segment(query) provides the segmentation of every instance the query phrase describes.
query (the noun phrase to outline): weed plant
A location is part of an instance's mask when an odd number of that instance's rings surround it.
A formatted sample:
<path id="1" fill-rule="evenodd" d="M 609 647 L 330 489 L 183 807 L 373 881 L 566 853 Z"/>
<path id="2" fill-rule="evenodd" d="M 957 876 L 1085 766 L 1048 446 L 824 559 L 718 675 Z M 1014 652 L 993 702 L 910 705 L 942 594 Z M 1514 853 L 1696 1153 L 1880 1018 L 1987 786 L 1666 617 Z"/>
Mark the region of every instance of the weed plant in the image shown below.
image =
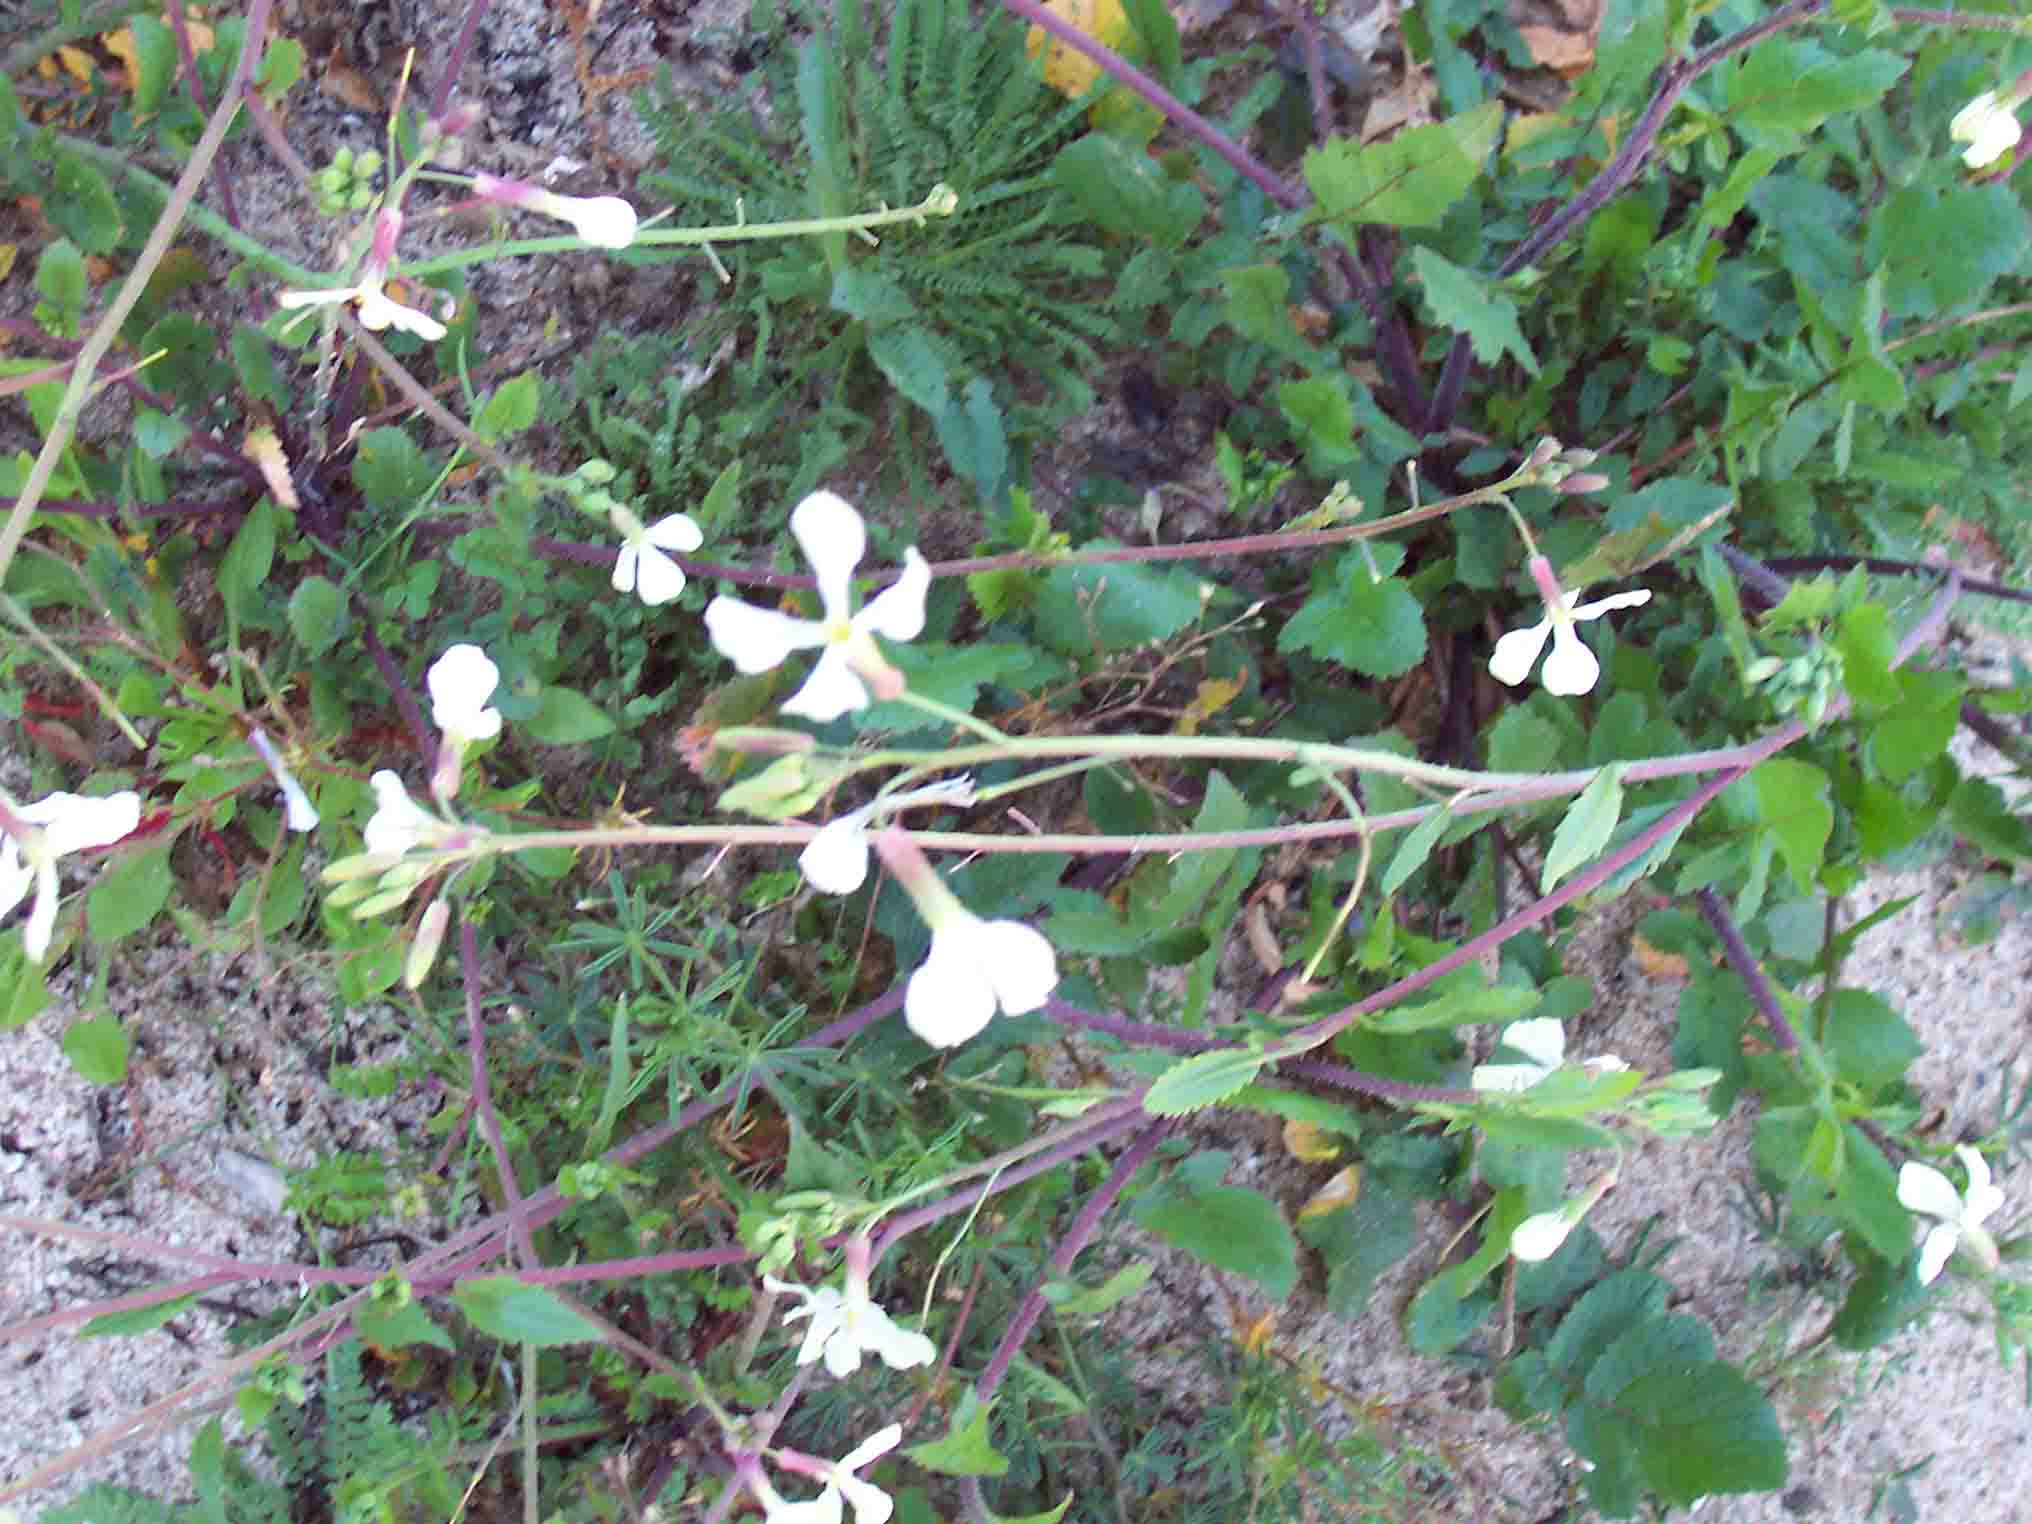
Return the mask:
<path id="1" fill-rule="evenodd" d="M 1943 634 L 1969 595 L 2020 606 L 2009 570 L 1948 559 L 2025 544 L 2026 158 L 2032 36 L 2003 9 L 1611 2 L 1579 77 L 1557 81 L 1494 6 L 1425 6 L 1404 19 L 1406 126 L 1364 137 L 1334 130 L 1319 21 L 1281 18 L 1309 74 L 1188 41 L 1158 0 L 1086 17 L 1126 58 L 1035 0 L 757 8 L 741 36 L 747 98 L 694 114 L 670 77 L 640 103 L 663 160 L 642 182 L 673 216 L 488 175 L 452 55 L 307 184 L 343 250 L 335 272 L 300 269 L 225 212 L 225 134 L 276 152 L 299 62 L 259 1 L 206 34 L 184 16 L 53 18 L 0 76 L 0 181 L 38 235 L 12 254 L 34 298 L 6 320 L 5 425 L 34 444 L 0 463 L 0 703 L 30 782 L 0 796 L 0 1028 L 55 1023 L 79 1076 L 108 1090 L 137 1078 L 133 952 L 165 945 L 311 969 L 378 1042 L 328 1065 L 341 1095 L 442 1099 L 414 1152 L 332 1151 L 283 1181 L 300 1261 L 193 1250 L 144 1223 L 114 1238 L 164 1277 L 148 1292 L 49 1310 L 46 1326 L 142 1338 L 221 1285 L 284 1289 L 189 1397 L 191 1504 L 103 1485 L 42 1510 L 43 1520 L 724 1519 L 1391 1519 L 1492 1512 L 1459 1458 L 1404 1441 L 1434 1396 L 1386 1409 L 1280 1318 L 1314 1308 L 1365 1343 L 1488 1380 L 1501 1411 L 1584 1463 L 1536 1506 L 1631 1518 L 1788 1486 L 1795 1457 L 1773 1389 L 1883 1348 L 1953 1289 L 1987 1303 L 2004 1360 L 2027 1347 L 2019 1094 L 1948 1136 L 1913 1077 L 1930 1022 L 1843 978 L 1859 937 L 1906 907 L 1847 909 L 1873 866 L 1981 860 L 1954 924 L 1980 939 L 2017 914 L 2032 825 L 1949 747 L 1964 726 L 2013 761 L 2032 686 L 1963 672 Z M 1738 1107 L 1751 1111 L 1757 1232 L 1820 1331 L 1739 1365 L 1683 1306 L 1667 1241 L 1595 1214 L 1648 1139 L 1685 1147 Z M 1224 491 L 1189 520 L 1169 480 L 1119 518 L 1094 480 L 1061 497 L 1034 468 L 1102 369 L 1130 366 L 1216 398 L 1222 429 L 1178 474 Z M 462 271 L 494 258 L 571 253 L 673 283 L 668 329 L 604 333 L 553 374 L 503 372 Z M 1670 1057 L 1643 1071 L 1609 1052 L 1567 934 L 1587 907 L 1642 885 L 1650 953 L 1685 970 Z M 496 222 L 469 246 L 411 258 L 404 227 L 454 207 Z M 1099 83 L 1062 95 L 1066 59 L 1031 60 L 1025 23 L 1097 58 Z M 1316 129 L 1282 170 L 1251 149 L 1271 115 Z M 974 555 L 931 564 L 915 548 L 926 504 Z M 0 1485 L 0 1504 L 63 1480 L 77 1450 Z M 1902 1471 L 1878 1491 L 1908 1510 L 1928 1479 Z M 1510 112 L 1502 82 L 1527 77 L 1545 110 Z M 116 426 L 77 431 L 94 395 Z"/>

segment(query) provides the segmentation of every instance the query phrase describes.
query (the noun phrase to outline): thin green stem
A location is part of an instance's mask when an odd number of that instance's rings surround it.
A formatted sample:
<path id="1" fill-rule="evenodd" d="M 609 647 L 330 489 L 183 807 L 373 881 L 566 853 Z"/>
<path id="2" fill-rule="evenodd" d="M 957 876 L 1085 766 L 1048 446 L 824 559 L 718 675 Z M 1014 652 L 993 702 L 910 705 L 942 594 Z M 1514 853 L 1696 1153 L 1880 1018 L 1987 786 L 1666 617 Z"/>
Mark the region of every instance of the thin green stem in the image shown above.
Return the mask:
<path id="1" fill-rule="evenodd" d="M 897 697 L 900 701 L 959 728 L 965 729 L 981 737 L 990 744 L 998 747 L 1016 744 L 1013 739 L 986 722 L 968 712 L 935 700 L 924 694 L 907 688 Z"/>

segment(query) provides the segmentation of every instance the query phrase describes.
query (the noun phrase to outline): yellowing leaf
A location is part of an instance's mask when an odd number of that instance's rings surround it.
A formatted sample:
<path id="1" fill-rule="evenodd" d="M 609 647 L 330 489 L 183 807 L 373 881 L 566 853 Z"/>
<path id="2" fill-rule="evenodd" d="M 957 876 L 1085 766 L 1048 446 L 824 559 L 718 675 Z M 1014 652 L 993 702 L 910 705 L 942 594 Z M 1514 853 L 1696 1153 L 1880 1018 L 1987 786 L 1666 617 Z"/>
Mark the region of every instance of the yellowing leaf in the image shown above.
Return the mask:
<path id="1" fill-rule="evenodd" d="M 90 54 L 75 46 L 65 45 L 56 49 L 56 56 L 63 68 L 81 84 L 90 86 L 95 72 L 94 64 Z"/>
<path id="2" fill-rule="evenodd" d="M 1232 703 L 1242 692 L 1248 675 L 1245 670 L 1234 679 L 1209 679 L 1201 682 L 1193 699 L 1180 714 L 1174 725 L 1174 734 L 1188 736 L 1198 735 L 1202 724 Z"/>
<path id="3" fill-rule="evenodd" d="M 1324 1215 L 1355 1204 L 1361 1187 L 1358 1166 L 1348 1166 L 1338 1172 L 1308 1200 L 1298 1213 L 1298 1221 L 1302 1223 L 1310 1218 Z"/>
<path id="4" fill-rule="evenodd" d="M 1341 1151 L 1336 1135 L 1310 1122 L 1289 1119 L 1283 1126 L 1283 1142 L 1288 1152 L 1294 1157 L 1306 1163 L 1328 1162 L 1338 1157 Z"/>
<path id="5" fill-rule="evenodd" d="M 1070 98 L 1080 96 L 1100 74 L 1099 65 L 1067 44 L 1050 37 L 1041 26 L 1031 26 L 1026 43 L 1026 52 L 1033 58 L 1045 52 L 1043 78 L 1047 85 Z M 1134 34 L 1120 0 L 1045 0 L 1046 9 L 1109 48 L 1121 53 Z"/>
<path id="6" fill-rule="evenodd" d="M 11 271 L 18 256 L 19 246 L 12 243 L 0 244 L 0 281 L 4 281 Z"/>
<path id="7" fill-rule="evenodd" d="M 1243 1351 L 1252 1354 L 1259 1353 L 1268 1343 L 1274 1331 L 1276 1315 L 1273 1310 L 1264 1314 L 1244 1330 L 1241 1341 Z"/>
<path id="8" fill-rule="evenodd" d="M 137 88 L 140 76 L 137 46 L 130 28 L 123 28 L 118 31 L 102 35 L 100 39 L 101 45 L 109 52 L 120 59 L 125 69 L 125 86 L 131 94 Z"/>
<path id="9" fill-rule="evenodd" d="M 1657 980 L 1682 980 L 1689 976 L 1688 960 L 1684 955 L 1665 952 L 1649 943 L 1639 932 L 1632 937 L 1632 956 L 1646 978 Z"/>

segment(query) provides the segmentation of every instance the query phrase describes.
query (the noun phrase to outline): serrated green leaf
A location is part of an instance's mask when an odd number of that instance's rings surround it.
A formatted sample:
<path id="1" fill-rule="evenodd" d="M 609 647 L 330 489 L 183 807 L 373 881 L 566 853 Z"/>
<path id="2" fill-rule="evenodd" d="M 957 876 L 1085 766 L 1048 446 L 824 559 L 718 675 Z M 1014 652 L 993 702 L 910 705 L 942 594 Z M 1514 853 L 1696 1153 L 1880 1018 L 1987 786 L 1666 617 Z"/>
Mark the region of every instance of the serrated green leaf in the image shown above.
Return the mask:
<path id="1" fill-rule="evenodd" d="M 533 425 L 539 413 L 541 384 L 534 372 L 524 372 L 497 387 L 486 401 L 474 422 L 475 431 L 485 438 L 493 440 L 519 434 Z"/>
<path id="2" fill-rule="evenodd" d="M 1445 1270 L 1428 1282 L 1415 1296 L 1405 1314 L 1406 1339 L 1415 1352 L 1427 1356 L 1446 1355 L 1463 1343 L 1487 1318 L 1496 1305 L 1496 1294 L 1484 1284 L 1462 1297 L 1455 1288 L 1453 1273 Z"/>
<path id="3" fill-rule="evenodd" d="M 391 1350 L 421 1343 L 452 1353 L 456 1347 L 452 1339 L 416 1301 L 394 1302 L 371 1296 L 360 1305 L 353 1318 L 354 1331 L 363 1339 L 379 1348 Z"/>
<path id="4" fill-rule="evenodd" d="M 1612 838 L 1623 807 L 1622 766 L 1612 765 L 1600 769 L 1564 815 L 1548 850 L 1541 876 L 1541 893 L 1549 894 L 1565 878 L 1597 856 Z"/>
<path id="5" fill-rule="evenodd" d="M 1062 148 L 1052 163 L 1051 178 L 1086 217 L 1109 232 L 1149 238 L 1161 246 L 1176 245 L 1192 232 L 1204 215 L 1204 199 L 1191 183 L 1171 179 L 1160 165 L 1139 147 L 1106 134 L 1092 133 Z"/>
<path id="6" fill-rule="evenodd" d="M 1751 774 L 1764 826 L 1775 834 L 1798 890 L 1809 893 L 1821 867 L 1834 822 L 1827 775 L 1818 767 L 1797 759 L 1772 758 L 1758 765 Z"/>
<path id="7" fill-rule="evenodd" d="M 394 427 L 380 427 L 362 434 L 354 459 L 353 478 L 373 508 L 393 517 L 413 509 L 430 489 L 437 473 L 435 465 L 404 431 Z"/>
<path id="8" fill-rule="evenodd" d="M 1150 1279 L 1154 1267 L 1150 1261 L 1138 1260 L 1117 1270 L 1101 1286 L 1088 1288 L 1061 1281 L 1047 1282 L 1040 1290 L 1040 1294 L 1062 1317 L 1097 1317 L 1142 1288 Z"/>
<path id="9" fill-rule="evenodd" d="M 1537 377 L 1541 367 L 1519 327 L 1517 303 L 1488 280 L 1451 263 L 1433 251 L 1422 247 L 1413 250 L 1412 262 L 1436 321 L 1450 330 L 1468 336 L 1476 358 L 1484 364 L 1493 364 L 1507 354 L 1512 355 L 1529 374 Z"/>
<path id="10" fill-rule="evenodd" d="M 1165 1186 L 1138 1199 L 1131 1213 L 1138 1225 L 1211 1265 L 1258 1282 L 1272 1298 L 1280 1299 L 1289 1293 L 1297 1277 L 1297 1243 L 1277 1206 L 1260 1192 L 1237 1186 L 1188 1187 L 1177 1172 Z"/>
<path id="11" fill-rule="evenodd" d="M 27 958 L 20 931 L 10 931 L 0 934 L 0 1033 L 25 1024 L 49 1004 L 45 965 Z"/>
<path id="12" fill-rule="evenodd" d="M 1364 1170 L 1354 1202 L 1332 1211 L 1300 1218 L 1299 1233 L 1304 1242 L 1320 1255 L 1327 1272 L 1326 1300 L 1329 1312 L 1349 1321 L 1363 1315 L 1377 1278 L 1409 1253 L 1414 1241 L 1414 1194 L 1370 1170 Z"/>
<path id="13" fill-rule="evenodd" d="M 288 617 L 291 629 L 310 657 L 315 658 L 330 648 L 344 632 L 348 621 L 344 594 L 338 586 L 323 576 L 313 575 L 299 584 L 292 594 L 288 608 Z"/>
<path id="14" fill-rule="evenodd" d="M 1514 1021 L 1539 1005 L 1542 996 L 1537 989 L 1513 985 L 1483 986 L 1465 981 L 1421 1003 L 1393 1007 L 1364 1018 L 1360 1029 L 1379 1034 L 1400 1035 L 1463 1025 Z"/>
<path id="15" fill-rule="evenodd" d="M 1198 618 L 1202 608 L 1200 579 L 1188 571 L 1131 563 L 1060 565 L 1046 575 L 1034 601 L 1032 615 L 1039 642 L 1070 657 L 1091 659 L 1096 651 L 1120 650 L 1170 637 Z M 1110 542 L 1097 542 L 1085 548 L 1101 548 Z"/>
<path id="16" fill-rule="evenodd" d="M 993 1448 L 989 1428 L 989 1418 L 992 1402 L 983 1405 L 974 1389 L 969 1387 L 962 1395 L 947 1433 L 937 1440 L 905 1449 L 902 1453 L 927 1470 L 954 1476 L 1000 1476 L 1007 1472 L 1010 1463 Z"/>
<path id="17" fill-rule="evenodd" d="M 1492 100 L 1447 121 L 1400 131 L 1384 143 L 1365 145 L 1337 137 L 1307 152 L 1302 169 L 1316 204 L 1310 220 L 1384 224 L 1402 227 L 1437 227 L 1447 210 L 1476 182 L 1500 135 L 1503 117 L 1500 103 Z"/>
<path id="18" fill-rule="evenodd" d="M 256 610 L 256 599 L 272 568 L 277 536 L 277 510 L 271 499 L 263 497 L 244 519 L 219 566 L 215 582 L 230 619 L 238 623 L 247 623 Z"/>
<path id="19" fill-rule="evenodd" d="M 1173 1065 L 1150 1086 L 1142 1101 L 1143 1109 L 1151 1115 L 1171 1117 L 1184 1116 L 1227 1099 L 1254 1080 L 1269 1057 L 1261 1052 L 1227 1049 L 1194 1055 Z"/>
<path id="20" fill-rule="evenodd" d="M 1776 1491 L 1784 1486 L 1788 1473 L 1785 1438 L 1772 1405 L 1761 1390 L 1732 1365 L 1718 1363 L 1661 1368 L 1639 1378 L 1615 1395 L 1615 1409 L 1641 1433 L 1639 1462 L 1646 1485 L 1667 1505 L 1682 1508 L 1707 1495 Z"/>
<path id="21" fill-rule="evenodd" d="M 547 1289 L 524 1284 L 509 1276 L 467 1278 L 455 1284 L 451 1299 L 478 1331 L 505 1342 L 531 1344 L 543 1347 L 600 1341 L 601 1331 Z"/>
<path id="22" fill-rule="evenodd" d="M 75 153 L 59 151 L 51 178 L 51 193 L 43 201 L 43 213 L 62 234 L 88 253 L 109 254 L 119 243 L 123 229 L 119 204 L 104 173 Z"/>
<path id="23" fill-rule="evenodd" d="M 1426 633 L 1422 608 L 1406 582 L 1394 576 L 1375 576 L 1358 550 L 1344 556 L 1331 582 L 1316 581 L 1314 591 L 1278 634 L 1278 650 L 1286 652 L 1301 650 L 1372 677 L 1390 677 L 1409 670 L 1424 658 Z M 1377 547 L 1377 568 L 1386 572 L 1401 561 L 1401 551 L 1394 547 Z"/>

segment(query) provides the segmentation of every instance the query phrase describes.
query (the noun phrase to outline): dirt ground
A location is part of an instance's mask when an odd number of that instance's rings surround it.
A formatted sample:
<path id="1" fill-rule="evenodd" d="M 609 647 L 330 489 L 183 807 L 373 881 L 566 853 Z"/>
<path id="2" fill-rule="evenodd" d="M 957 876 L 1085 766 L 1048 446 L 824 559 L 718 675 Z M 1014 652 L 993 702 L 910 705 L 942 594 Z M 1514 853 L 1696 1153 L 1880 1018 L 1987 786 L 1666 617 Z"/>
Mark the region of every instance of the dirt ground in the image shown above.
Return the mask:
<path id="1" fill-rule="evenodd" d="M 385 1152 L 413 1142 L 430 1096 L 369 1105 L 338 1098 L 323 1081 L 311 1034 L 324 1032 L 328 996 L 288 974 L 166 949 L 144 960 L 111 996 L 138 1054 L 131 1083 L 109 1091 L 79 1080 L 59 1047 L 79 993 L 59 978 L 55 1004 L 0 1046 L 0 1213 L 159 1236 L 237 1257 L 298 1259 L 307 1246 L 275 1213 L 275 1169 L 342 1148 Z M 1981 1303 L 1949 1289 L 1930 1322 L 1864 1360 L 1793 1357 L 1831 1312 L 1750 1219 L 1747 1116 L 1742 1111 L 1705 1139 L 1647 1146 L 1591 1221 L 1615 1252 L 1653 1218 L 1679 1244 L 1664 1269 L 1735 1357 L 1772 1387 L 1792 1444 L 1792 1480 L 1782 1495 L 1708 1501 L 1703 1521 L 1942 1519 L 1991 1524 L 2032 1518 L 2032 1417 L 2024 1370 L 2001 1367 Z M 503 0 L 490 9 L 460 89 L 487 111 L 469 162 L 534 177 L 561 154 L 580 163 L 558 186 L 588 193 L 627 184 L 646 151 L 622 83 L 667 57 L 701 94 L 730 87 L 715 31 L 742 13 L 741 0 L 609 5 L 581 32 L 549 0 Z M 1386 1406 L 1401 1438 L 1443 1458 L 1454 1479 L 1413 1506 L 1416 1519 L 1536 1523 L 1557 1519 L 1577 1494 L 1577 1463 L 1557 1434 L 1521 1431 L 1490 1404 L 1486 1381 L 1407 1352 L 1397 1322 L 1406 1298 L 1432 1270 L 1450 1225 L 1424 1221 L 1417 1251 L 1378 1286 L 1361 1323 L 1329 1319 L 1303 1289 L 1278 1317 L 1276 1345 L 1366 1402 Z M 1913 1076 L 1944 1139 L 1978 1133 L 2026 1086 L 2032 926 L 2014 920 L 1982 948 L 1962 947 L 1941 927 L 1940 908 L 1973 870 L 1955 862 L 1873 880 L 1850 914 L 1904 893 L 1920 901 L 1864 938 L 1846 978 L 1888 996 L 1921 1031 L 1928 1047 Z M 0 1472 L 9 1480 L 196 1378 L 218 1358 L 233 1307 L 265 1309 L 294 1291 L 231 1292 L 140 1338 L 83 1341 L 64 1333 L 0 1344 Z M 359 7 L 334 0 L 281 0 L 282 26 L 311 46 L 311 82 L 291 99 L 289 137 L 315 163 L 341 144 L 372 145 L 406 45 L 417 43 L 426 88 L 466 9 L 448 0 Z M 1642 1069 L 1668 1067 L 1678 983 L 1648 974 L 1632 956 L 1630 932 L 1649 904 L 1636 898 L 1595 908 L 1574 933 L 1568 968 L 1593 980 L 1597 998 L 1573 1037 L 1582 1052 L 1615 1052 Z M 641 321 L 655 292 L 634 274 L 526 260 L 475 274 L 476 298 L 502 316 L 487 335 L 503 347 L 566 353 L 599 323 Z M 110 1245 L 8 1236 L 0 1325 L 157 1282 L 173 1274 Z M 1109 1251 L 1157 1258 L 1169 1297 L 1146 1292 L 1116 1331 L 1144 1349 L 1153 1381 L 1182 1368 L 1164 1354 L 1226 1316 L 1226 1292 L 1198 1265 L 1122 1230 Z M 244 216 L 290 256 L 315 264 L 328 233 L 252 141 L 230 149 Z M 34 1501 L 56 1502 L 93 1478 L 185 1496 L 189 1422 L 125 1447 Z M 343 1039 L 381 1057 L 401 1037 L 392 1013 L 355 1013 Z M 1303 1195 L 1308 1188 L 1266 1137 L 1234 1142 L 1261 1152 L 1243 1165 Z M 2003 1170 L 2005 1234 L 2030 1221 L 2022 1171 Z M 0 287 L 0 313 L 33 303 L 26 260 Z M 20 785 L 19 737 L 0 742 L 0 781 Z M 1964 765 L 2001 773 L 2003 761 L 1977 746 Z M 1348 36 L 1376 7 L 1347 5 Z"/>

